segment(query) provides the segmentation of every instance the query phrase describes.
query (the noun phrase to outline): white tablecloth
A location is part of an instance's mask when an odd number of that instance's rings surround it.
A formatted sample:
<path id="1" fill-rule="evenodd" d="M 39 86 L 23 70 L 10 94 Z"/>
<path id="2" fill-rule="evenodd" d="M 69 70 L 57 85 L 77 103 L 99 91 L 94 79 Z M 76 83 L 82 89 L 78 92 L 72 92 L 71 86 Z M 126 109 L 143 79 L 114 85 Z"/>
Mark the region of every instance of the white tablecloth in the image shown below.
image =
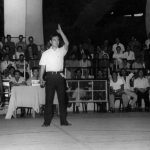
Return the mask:
<path id="1" fill-rule="evenodd" d="M 40 86 L 16 86 L 12 88 L 11 95 L 8 107 L 8 109 L 5 119 L 11 119 L 11 118 L 15 111 L 17 107 L 30 107 L 34 109 L 34 111 L 39 112 L 39 109 L 40 105 L 46 104 L 45 103 L 45 88 L 41 88 Z"/>

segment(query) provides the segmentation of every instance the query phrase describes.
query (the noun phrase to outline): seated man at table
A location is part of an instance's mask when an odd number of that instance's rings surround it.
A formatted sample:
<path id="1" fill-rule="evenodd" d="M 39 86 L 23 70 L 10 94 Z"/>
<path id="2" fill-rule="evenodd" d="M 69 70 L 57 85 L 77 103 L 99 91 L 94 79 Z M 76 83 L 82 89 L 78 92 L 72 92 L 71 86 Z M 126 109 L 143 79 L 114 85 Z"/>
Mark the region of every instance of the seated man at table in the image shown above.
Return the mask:
<path id="1" fill-rule="evenodd" d="M 23 77 L 21 77 L 21 74 L 19 70 L 15 70 L 14 75 L 15 76 L 11 78 L 10 83 L 11 87 L 16 86 L 26 85 L 26 83 Z M 21 108 L 21 115 L 19 116 L 24 117 L 25 113 L 25 108 Z"/>
<path id="2" fill-rule="evenodd" d="M 14 75 L 15 76 L 11 78 L 10 83 L 11 87 L 15 86 L 26 85 L 26 83 L 23 77 L 21 77 L 21 74 L 19 70 L 15 70 Z"/>
<path id="3" fill-rule="evenodd" d="M 32 70 L 32 75 L 27 81 L 27 85 L 29 86 L 33 86 L 31 85 L 35 86 L 33 85 L 38 85 L 39 77 L 39 68 L 37 67 L 33 67 Z"/>

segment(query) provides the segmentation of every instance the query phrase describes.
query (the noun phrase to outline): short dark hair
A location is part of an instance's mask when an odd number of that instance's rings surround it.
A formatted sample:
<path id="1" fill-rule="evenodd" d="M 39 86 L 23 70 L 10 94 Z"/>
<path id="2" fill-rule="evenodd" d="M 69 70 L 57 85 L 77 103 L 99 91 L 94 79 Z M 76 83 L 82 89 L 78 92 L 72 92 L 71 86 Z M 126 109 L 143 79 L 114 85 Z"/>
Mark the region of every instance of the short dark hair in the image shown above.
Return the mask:
<path id="1" fill-rule="evenodd" d="M 39 70 L 39 67 L 33 67 L 32 69 L 32 73 L 34 70 Z"/>
<path id="2" fill-rule="evenodd" d="M 19 35 L 19 39 L 20 37 L 23 38 L 23 35 Z"/>
<path id="3" fill-rule="evenodd" d="M 19 73 L 21 76 L 21 72 L 19 70 L 15 70 L 14 73 L 14 74 Z"/>
<path id="4" fill-rule="evenodd" d="M 33 36 L 29 36 L 28 39 L 28 40 L 32 38 L 33 40 Z"/>
<path id="5" fill-rule="evenodd" d="M 61 38 L 59 34 L 57 33 L 53 33 L 51 34 L 49 39 L 52 40 L 53 37 L 58 37 L 60 39 Z"/>
<path id="6" fill-rule="evenodd" d="M 17 51 L 20 47 L 22 50 L 22 46 L 20 44 L 18 47 L 17 45 Z"/>

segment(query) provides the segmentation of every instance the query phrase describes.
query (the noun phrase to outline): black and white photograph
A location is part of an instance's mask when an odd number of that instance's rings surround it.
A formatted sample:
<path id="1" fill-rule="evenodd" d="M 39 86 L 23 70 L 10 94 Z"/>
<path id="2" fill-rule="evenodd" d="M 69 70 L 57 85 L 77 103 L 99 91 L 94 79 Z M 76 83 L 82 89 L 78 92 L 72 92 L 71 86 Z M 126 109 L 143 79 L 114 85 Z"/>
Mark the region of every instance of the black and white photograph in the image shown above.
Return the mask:
<path id="1" fill-rule="evenodd" d="M 150 150 L 150 0 L 0 0 L 0 150 Z"/>

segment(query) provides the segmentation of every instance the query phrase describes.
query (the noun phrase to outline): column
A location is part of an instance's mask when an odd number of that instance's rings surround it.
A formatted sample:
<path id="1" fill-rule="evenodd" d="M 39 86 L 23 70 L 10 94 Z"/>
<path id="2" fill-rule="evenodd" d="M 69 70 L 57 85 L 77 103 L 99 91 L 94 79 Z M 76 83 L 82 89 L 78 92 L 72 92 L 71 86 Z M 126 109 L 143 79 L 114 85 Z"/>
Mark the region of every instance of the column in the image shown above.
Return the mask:
<path id="1" fill-rule="evenodd" d="M 28 38 L 28 36 L 33 36 L 35 40 L 35 43 L 40 45 L 44 43 L 43 36 L 43 21 L 42 4 L 42 0 L 4 0 L 4 32 L 5 36 L 8 34 L 12 35 L 12 37 L 17 37 L 21 34 Z"/>

